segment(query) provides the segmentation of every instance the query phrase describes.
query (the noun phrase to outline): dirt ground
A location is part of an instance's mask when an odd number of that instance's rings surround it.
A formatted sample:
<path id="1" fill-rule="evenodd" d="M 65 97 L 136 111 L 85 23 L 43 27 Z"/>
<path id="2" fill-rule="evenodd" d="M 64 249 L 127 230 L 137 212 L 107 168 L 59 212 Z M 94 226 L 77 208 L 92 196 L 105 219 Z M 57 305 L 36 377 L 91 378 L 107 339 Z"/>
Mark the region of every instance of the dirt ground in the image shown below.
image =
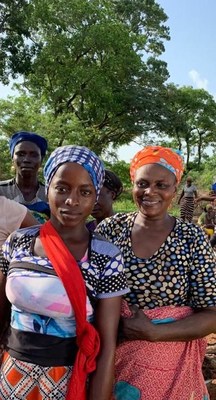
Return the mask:
<path id="1" fill-rule="evenodd" d="M 208 344 L 205 358 L 203 366 L 203 371 L 204 377 L 207 382 L 207 386 L 211 400 L 216 400 L 216 334 L 212 334 L 207 337 Z"/>

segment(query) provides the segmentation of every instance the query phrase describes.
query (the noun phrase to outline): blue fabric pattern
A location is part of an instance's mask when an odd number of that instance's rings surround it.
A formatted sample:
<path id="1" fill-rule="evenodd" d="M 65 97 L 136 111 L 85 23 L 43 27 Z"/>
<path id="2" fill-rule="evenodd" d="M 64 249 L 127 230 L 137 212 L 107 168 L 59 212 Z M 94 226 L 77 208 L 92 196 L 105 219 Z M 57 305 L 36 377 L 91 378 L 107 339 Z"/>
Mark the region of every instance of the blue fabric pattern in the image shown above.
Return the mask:
<path id="1" fill-rule="evenodd" d="M 60 166 L 65 163 L 70 162 L 74 162 L 79 164 L 84 167 L 89 174 L 95 187 L 96 193 L 98 198 L 99 194 L 104 182 L 105 174 L 104 167 L 102 162 L 96 154 L 87 148 L 83 146 L 75 146 L 69 145 L 60 147 L 53 151 L 46 163 L 44 169 L 44 176 L 45 180 L 46 192 L 47 192 L 51 181 L 55 173 Z"/>
<path id="2" fill-rule="evenodd" d="M 141 398 L 141 394 L 139 389 L 135 387 L 124 381 L 120 381 L 115 385 L 114 390 L 114 399 L 117 400 L 140 400 Z"/>

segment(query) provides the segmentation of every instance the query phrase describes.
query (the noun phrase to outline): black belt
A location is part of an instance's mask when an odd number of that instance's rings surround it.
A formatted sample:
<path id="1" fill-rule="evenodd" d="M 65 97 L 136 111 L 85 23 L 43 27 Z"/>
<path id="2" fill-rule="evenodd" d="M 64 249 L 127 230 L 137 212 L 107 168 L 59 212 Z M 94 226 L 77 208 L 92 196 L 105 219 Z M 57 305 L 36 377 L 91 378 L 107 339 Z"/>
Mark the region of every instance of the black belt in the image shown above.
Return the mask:
<path id="1" fill-rule="evenodd" d="M 45 335 L 32 332 L 28 332 L 20 331 L 11 327 L 7 345 L 9 354 L 13 357 L 20 360 L 39 365 L 44 366 L 70 366 L 74 365 L 74 363 L 78 349 L 76 342 L 76 337 L 70 338 L 63 338 L 50 335 Z"/>

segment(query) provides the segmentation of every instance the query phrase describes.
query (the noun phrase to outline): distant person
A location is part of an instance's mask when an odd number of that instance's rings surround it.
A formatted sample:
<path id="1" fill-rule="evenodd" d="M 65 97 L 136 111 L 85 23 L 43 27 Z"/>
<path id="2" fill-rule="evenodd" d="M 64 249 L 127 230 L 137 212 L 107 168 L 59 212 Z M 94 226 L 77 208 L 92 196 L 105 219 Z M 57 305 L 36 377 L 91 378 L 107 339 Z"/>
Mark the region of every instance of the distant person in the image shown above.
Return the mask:
<path id="1" fill-rule="evenodd" d="M 211 229 L 212 229 L 214 233 L 215 219 L 215 215 L 214 211 L 213 206 L 212 204 L 207 204 L 204 208 L 204 210 L 198 219 L 198 224 L 204 228 Z"/>
<path id="2" fill-rule="evenodd" d="M 114 215 L 113 203 L 121 194 L 123 190 L 123 185 L 119 177 L 115 173 L 111 171 L 106 169 L 105 172 L 105 178 L 103 186 L 100 192 L 99 198 L 91 214 L 95 219 L 87 223 L 87 226 L 89 230 L 93 231 L 100 222 L 104 219 L 113 215 Z"/>
<path id="3" fill-rule="evenodd" d="M 38 171 L 41 166 L 42 162 L 47 150 L 47 142 L 45 138 L 35 133 L 23 131 L 14 133 L 9 142 L 9 146 L 15 172 L 15 177 L 11 179 L 0 182 L 0 194 L 8 198 L 24 205 L 29 209 L 38 220 L 40 223 L 49 218 L 49 208 L 45 191 L 45 186 L 38 179 Z"/>
<path id="4" fill-rule="evenodd" d="M 216 197 L 216 182 L 212 184 L 211 189 L 211 190 L 214 196 L 215 195 Z"/>
<path id="5" fill-rule="evenodd" d="M 210 239 L 214 233 L 215 227 L 215 213 L 212 204 L 209 204 L 204 207 L 204 210 L 198 219 L 198 223 L 204 230 Z"/>
<path id="6" fill-rule="evenodd" d="M 192 184 L 193 181 L 191 177 L 187 177 L 185 186 L 184 187 L 180 195 L 178 202 L 179 205 L 180 203 L 180 217 L 183 221 L 188 222 L 192 222 L 194 210 L 195 200 L 198 196 L 196 187 Z"/>
<path id="7" fill-rule="evenodd" d="M 216 194 L 211 193 L 213 194 L 208 195 L 210 194 L 203 195 L 198 197 L 196 201 L 198 203 L 202 201 L 210 201 L 214 204 L 216 200 Z M 211 236 L 210 241 L 210 243 L 213 248 L 216 246 L 216 233 L 215 233 Z"/>

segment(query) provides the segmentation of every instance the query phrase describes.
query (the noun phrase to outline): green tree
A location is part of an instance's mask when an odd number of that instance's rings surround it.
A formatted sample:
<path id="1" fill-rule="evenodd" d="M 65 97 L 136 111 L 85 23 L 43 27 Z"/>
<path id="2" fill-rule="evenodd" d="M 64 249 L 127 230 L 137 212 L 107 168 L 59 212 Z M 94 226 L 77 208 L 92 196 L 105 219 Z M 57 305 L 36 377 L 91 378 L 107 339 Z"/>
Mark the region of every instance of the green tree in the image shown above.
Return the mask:
<path id="1" fill-rule="evenodd" d="M 65 137 L 67 139 L 66 143 L 75 143 L 80 145 L 84 144 L 85 133 L 83 127 L 73 114 L 64 114 L 57 116 L 53 116 L 53 111 L 47 106 L 45 107 L 42 99 L 35 98 L 34 96 L 28 96 L 24 93 L 17 97 L 0 100 L 0 127 L 1 137 L 10 138 L 15 131 L 24 130 L 34 131 L 46 137 L 49 144 L 49 152 L 53 150 L 54 148 L 62 145 Z"/>
<path id="2" fill-rule="evenodd" d="M 177 145 L 180 150 L 186 149 L 186 168 L 188 169 L 191 158 L 192 150 L 197 162 L 198 169 L 200 168 L 201 162 L 207 148 L 214 145 L 215 141 L 216 127 L 216 103 L 213 97 L 204 89 L 195 89 L 191 87 L 177 87 L 172 84 L 167 86 L 167 98 L 166 102 L 167 110 L 161 132 L 171 138 L 173 145 Z"/>
<path id="3" fill-rule="evenodd" d="M 15 2 L 4 1 L 4 19 L 2 30 L 0 50 L 4 58 L 1 75 L 5 80 L 9 72 L 23 74 L 24 86 L 30 94 L 43 101 L 43 105 L 58 119 L 62 117 L 62 124 L 70 125 L 71 120 L 79 122 L 81 131 L 85 131 L 84 143 L 100 154 L 111 142 L 119 145 L 128 142 L 158 119 L 161 102 L 160 94 L 168 74 L 165 63 L 157 57 L 164 51 L 163 41 L 169 38 L 168 29 L 165 24 L 167 18 L 162 8 L 153 0 L 114 1 L 108 0 L 59 0 L 35 0 Z M 70 138 L 60 131 L 60 142 L 64 142 Z M 13 40 L 15 44 L 18 63 L 13 55 L 12 46 Z"/>

